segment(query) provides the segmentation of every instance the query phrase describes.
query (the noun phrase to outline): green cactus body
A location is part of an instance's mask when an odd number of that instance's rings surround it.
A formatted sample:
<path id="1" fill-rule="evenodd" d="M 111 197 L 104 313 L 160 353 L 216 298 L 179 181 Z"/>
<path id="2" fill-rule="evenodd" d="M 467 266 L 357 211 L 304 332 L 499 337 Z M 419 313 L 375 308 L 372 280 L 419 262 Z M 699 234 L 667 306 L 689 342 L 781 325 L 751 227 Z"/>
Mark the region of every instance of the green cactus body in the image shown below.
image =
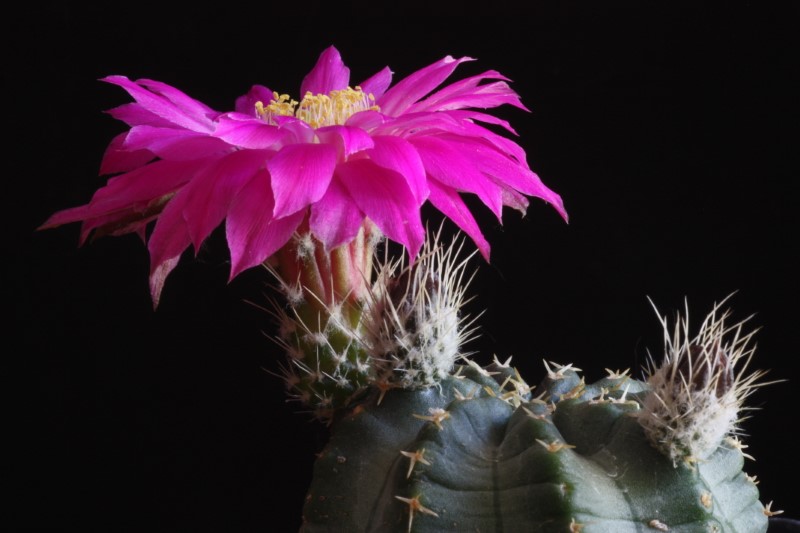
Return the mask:
<path id="1" fill-rule="evenodd" d="M 414 390 L 392 390 L 381 396 L 377 391 L 335 423 L 332 439 L 317 461 L 305 507 L 303 531 L 449 531 L 636 532 L 659 531 L 688 532 L 766 532 L 767 522 L 755 485 L 742 471 L 743 454 L 733 441 L 723 441 L 709 457 L 698 463 L 674 463 L 650 444 L 636 418 L 648 386 L 623 375 L 615 375 L 588 386 L 570 367 L 562 367 L 537 388 L 538 398 L 532 400 L 527 387 L 512 368 L 494 366 L 492 375 L 472 363 L 441 382 L 439 387 Z"/>

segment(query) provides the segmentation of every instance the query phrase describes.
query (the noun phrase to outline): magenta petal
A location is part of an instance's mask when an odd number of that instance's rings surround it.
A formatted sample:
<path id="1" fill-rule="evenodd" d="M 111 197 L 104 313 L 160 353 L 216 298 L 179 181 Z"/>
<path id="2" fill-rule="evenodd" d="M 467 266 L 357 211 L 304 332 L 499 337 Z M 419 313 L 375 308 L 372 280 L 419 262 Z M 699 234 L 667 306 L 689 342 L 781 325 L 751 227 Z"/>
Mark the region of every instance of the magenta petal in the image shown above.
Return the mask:
<path id="1" fill-rule="evenodd" d="M 126 90 L 132 97 L 148 111 L 171 123 L 181 127 L 200 132 L 210 132 L 214 126 L 212 120 L 204 115 L 199 116 L 195 113 L 186 111 L 164 96 L 154 93 L 123 76 L 110 76 L 102 79 L 102 80 L 119 86 Z"/>
<path id="2" fill-rule="evenodd" d="M 166 98 L 174 104 L 181 110 L 189 116 L 195 117 L 199 122 L 216 117 L 219 113 L 201 102 L 190 97 L 181 91 L 165 83 L 153 80 L 145 79 L 139 79 L 137 83 Z"/>
<path id="3" fill-rule="evenodd" d="M 371 131 L 381 126 L 386 121 L 386 117 L 380 113 L 373 110 L 366 110 L 353 114 L 344 124 L 348 126 L 358 127 L 366 131 Z"/>
<path id="4" fill-rule="evenodd" d="M 286 131 L 255 118 L 244 119 L 240 116 L 229 114 L 220 117 L 214 135 L 232 145 L 243 148 L 252 149 L 260 149 L 269 148 L 288 135 Z"/>
<path id="5" fill-rule="evenodd" d="M 133 127 L 126 137 L 122 147 L 128 150 L 137 150 L 146 149 L 152 152 L 164 160 L 191 160 L 212 154 L 231 150 L 233 148 L 223 141 L 205 134 L 183 129 L 154 127 L 142 125 Z"/>
<path id="6" fill-rule="evenodd" d="M 394 170 L 405 178 L 420 207 L 428 197 L 428 186 L 424 166 L 416 149 L 407 141 L 399 137 L 387 136 L 377 136 L 373 138 L 375 147 L 368 152 L 370 159 L 380 166 Z"/>
<path id="7" fill-rule="evenodd" d="M 337 174 L 345 188 L 363 213 L 368 217 L 391 239 L 405 246 L 411 258 L 416 256 L 424 239 L 424 232 L 420 217 L 419 205 L 405 178 L 395 171 L 379 166 L 367 159 L 359 159 L 340 164 L 337 168 Z"/>
<path id="8" fill-rule="evenodd" d="M 311 230 L 318 239 L 323 242 L 328 250 L 349 242 L 356 236 L 363 220 L 364 215 L 335 176 L 322 199 L 311 207 L 311 214 L 309 222 Z"/>
<path id="9" fill-rule="evenodd" d="M 147 125 L 161 127 L 174 127 L 173 123 L 147 110 L 141 105 L 137 103 L 128 103 L 106 111 L 110 115 L 116 119 L 124 122 L 130 126 Z"/>
<path id="10" fill-rule="evenodd" d="M 231 254 L 231 279 L 247 268 L 261 264 L 285 244 L 291 237 L 305 216 L 305 211 L 301 211 L 277 220 L 272 218 L 273 196 L 270 187 L 270 177 L 268 172 L 264 170 L 257 173 L 243 188 L 230 207 L 226 224 L 226 235 Z"/>
<path id="11" fill-rule="evenodd" d="M 237 98 L 235 104 L 235 111 L 254 118 L 256 115 L 256 103 L 259 102 L 266 106 L 273 98 L 273 94 L 271 90 L 261 85 L 253 85 L 247 93 Z"/>
<path id="12" fill-rule="evenodd" d="M 496 216 L 500 221 L 502 214 L 502 194 L 501 187 L 481 172 L 475 165 L 474 159 L 471 154 L 461 151 L 460 147 L 437 136 L 427 135 L 408 139 L 419 153 L 428 174 L 440 182 L 460 192 L 470 192 L 476 194 L 482 201 Z"/>
<path id="13" fill-rule="evenodd" d="M 459 228 L 472 238 L 485 260 L 488 262 L 490 254 L 490 246 L 484 237 L 476 221 L 456 190 L 438 183 L 434 179 L 430 183 L 430 200 L 433 205 L 456 224 Z"/>
<path id="14" fill-rule="evenodd" d="M 488 79 L 509 80 L 496 71 L 488 71 L 481 74 L 457 81 L 434 93 L 424 100 L 412 106 L 409 110 L 410 112 L 425 111 L 437 111 L 459 109 L 466 107 L 490 108 L 505 104 L 509 104 L 519 108 L 527 110 L 522 104 L 517 94 L 503 81 L 495 82 L 479 85 L 481 81 Z"/>
<path id="15" fill-rule="evenodd" d="M 328 126 L 316 129 L 316 133 L 321 142 L 337 146 L 340 156 L 342 160 L 354 153 L 371 148 L 375 145 L 372 138 L 367 132 L 360 128 L 349 126 L 337 126 Z"/>
<path id="16" fill-rule="evenodd" d="M 450 135 L 442 135 L 440 140 L 464 155 L 472 165 L 504 188 L 510 187 L 527 195 L 538 197 L 552 204 L 562 217 L 567 221 L 567 215 L 560 196 L 544 185 L 538 176 L 528 168 L 526 164 L 520 163 L 500 152 L 484 139 Z"/>
<path id="17" fill-rule="evenodd" d="M 406 111 L 409 107 L 438 86 L 451 74 L 460 63 L 473 60 L 468 57 L 456 59 L 448 56 L 410 75 L 399 82 L 385 93 L 376 103 L 381 107 L 381 112 L 390 116 L 396 116 Z"/>
<path id="18" fill-rule="evenodd" d="M 269 153 L 265 151 L 243 150 L 228 155 L 215 164 L 208 167 L 181 191 L 181 195 L 185 195 L 187 200 L 183 209 L 183 216 L 186 221 L 192 242 L 196 251 L 205 239 L 222 221 L 227 214 L 231 203 L 245 185 L 265 163 Z"/>
<path id="19" fill-rule="evenodd" d="M 104 153 L 100 168 L 100 174 L 103 175 L 129 171 L 141 167 L 155 158 L 155 154 L 146 149 L 132 151 L 124 149 L 123 146 L 127 133 L 118 134 L 111 142 Z"/>
<path id="20" fill-rule="evenodd" d="M 182 215 L 182 211 L 186 198 L 179 193 L 169 203 L 159 217 L 148 243 L 151 260 L 150 283 L 154 306 L 158 305 L 161 290 L 167 276 L 177 263 L 182 253 L 190 244 L 190 238 L 187 226 Z"/>
<path id="21" fill-rule="evenodd" d="M 302 81 L 300 94 L 302 98 L 308 92 L 315 94 L 326 94 L 334 90 L 339 90 L 347 88 L 349 81 L 350 71 L 344 64 L 338 51 L 335 47 L 332 46 L 323 51 L 314 67 L 306 76 Z"/>
<path id="22" fill-rule="evenodd" d="M 205 158 L 199 160 L 182 162 L 168 161 L 157 161 L 135 170 L 109 179 L 105 186 L 96 191 L 88 206 L 92 217 L 104 215 L 120 210 L 130 209 L 132 206 L 145 205 L 153 200 L 174 192 L 191 179 L 200 170 L 213 163 L 214 158 Z"/>
<path id="23" fill-rule="evenodd" d="M 177 265 L 180 258 L 180 253 L 179 255 L 163 261 L 151 269 L 149 283 L 154 309 L 158 307 L 160 300 L 160 296 L 165 282 L 168 275 Z"/>
<path id="24" fill-rule="evenodd" d="M 392 79 L 392 72 L 387 66 L 360 84 L 358 85 L 366 95 L 372 94 L 375 99 L 379 99 L 385 92 L 391 83 Z"/>
<path id="25" fill-rule="evenodd" d="M 297 144 L 284 147 L 266 164 L 271 176 L 275 202 L 273 216 L 278 219 L 297 212 L 320 199 L 324 194 L 331 180 L 337 159 L 336 149 L 332 146 L 321 144 Z"/>

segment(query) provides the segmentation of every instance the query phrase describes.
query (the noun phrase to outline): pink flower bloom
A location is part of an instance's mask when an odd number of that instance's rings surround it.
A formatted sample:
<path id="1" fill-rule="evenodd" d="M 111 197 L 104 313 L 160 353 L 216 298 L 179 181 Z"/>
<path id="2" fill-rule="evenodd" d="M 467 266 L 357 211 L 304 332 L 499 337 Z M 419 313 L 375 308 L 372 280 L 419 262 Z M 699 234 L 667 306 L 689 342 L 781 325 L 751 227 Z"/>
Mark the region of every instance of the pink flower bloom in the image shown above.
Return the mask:
<path id="1" fill-rule="evenodd" d="M 521 146 L 481 125 L 490 123 L 515 133 L 507 122 L 472 108 L 490 108 L 506 104 L 525 109 L 502 75 L 492 70 L 458 81 L 433 92 L 461 63 L 472 59 L 446 57 L 408 76 L 390 89 L 392 74 L 388 67 L 351 89 L 349 72 L 335 47 L 326 49 L 300 86 L 300 103 L 258 85 L 236 101 L 235 112 L 220 113 L 161 82 L 112 76 L 102 80 L 123 87 L 136 101 L 110 110 L 110 115 L 127 123 L 131 129 L 113 139 L 102 161 L 101 174 L 118 174 L 95 193 L 89 204 L 55 213 L 43 228 L 83 220 L 81 242 L 92 232 L 116 235 L 134 232 L 144 237 L 147 223 L 157 220 L 147 243 L 151 257 L 151 291 L 156 304 L 165 279 L 189 244 L 196 249 L 224 219 L 232 263 L 231 278 L 248 268 L 262 263 L 287 243 L 305 221 L 313 234 L 329 250 L 352 241 L 367 217 L 389 238 L 403 245 L 413 259 L 425 239 L 419 209 L 427 199 L 473 239 L 487 260 L 490 248 L 459 193 L 474 193 L 500 219 L 504 204 L 525 212 L 528 194 L 548 201 L 567 219 L 561 199 L 529 169 Z"/>

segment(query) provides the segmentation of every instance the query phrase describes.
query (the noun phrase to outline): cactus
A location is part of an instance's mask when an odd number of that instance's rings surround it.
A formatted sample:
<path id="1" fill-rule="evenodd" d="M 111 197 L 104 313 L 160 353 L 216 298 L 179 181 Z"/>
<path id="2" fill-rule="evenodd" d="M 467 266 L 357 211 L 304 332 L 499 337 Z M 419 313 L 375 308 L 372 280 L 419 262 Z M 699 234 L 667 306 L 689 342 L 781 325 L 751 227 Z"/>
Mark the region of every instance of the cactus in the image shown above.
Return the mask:
<path id="1" fill-rule="evenodd" d="M 608 372 L 608 376 L 589 385 L 573 366 L 545 362 L 546 378 L 532 388 L 509 363 L 497 360 L 484 369 L 460 351 L 473 321 L 459 313 L 466 286 L 463 280 L 466 261 L 459 261 L 456 241 L 449 245 L 429 244 L 413 266 L 390 262 L 377 267 L 378 274 L 355 322 L 342 321 L 335 309 L 316 321 L 336 323 L 321 330 L 321 336 L 345 336 L 363 367 L 358 382 L 346 384 L 347 400 L 339 404 L 312 405 L 317 415 L 332 424 L 332 439 L 318 458 L 304 510 L 303 531 L 523 531 L 616 532 L 667 531 L 690 532 L 765 532 L 771 507 L 761 505 L 755 479 L 741 471 L 746 457 L 737 424 L 744 400 L 758 385 L 763 373 L 746 371 L 753 353 L 752 334 L 743 334 L 744 323 L 726 326 L 729 313 L 718 303 L 694 337 L 689 335 L 688 319 L 678 318 L 672 334 L 664 317 L 665 349 L 662 365 L 652 363 L 643 382 L 625 372 Z M 335 341 L 323 341 L 307 355 L 323 368 L 330 351 L 318 349 Z M 292 351 L 293 365 L 298 366 L 296 351 Z"/>

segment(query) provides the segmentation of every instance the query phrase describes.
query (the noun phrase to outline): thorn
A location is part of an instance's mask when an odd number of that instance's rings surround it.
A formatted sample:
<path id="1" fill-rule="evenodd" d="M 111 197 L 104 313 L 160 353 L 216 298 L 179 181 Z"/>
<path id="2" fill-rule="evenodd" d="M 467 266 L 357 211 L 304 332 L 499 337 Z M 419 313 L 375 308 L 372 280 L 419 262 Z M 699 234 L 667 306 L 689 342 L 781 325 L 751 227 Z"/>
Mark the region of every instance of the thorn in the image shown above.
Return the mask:
<path id="1" fill-rule="evenodd" d="M 444 428 L 441 424 L 443 420 L 450 418 L 450 413 L 444 409 L 438 408 L 429 408 L 430 416 L 428 416 L 415 414 L 411 415 L 418 419 L 433 422 L 437 426 L 440 431 Z"/>
<path id="2" fill-rule="evenodd" d="M 703 492 L 700 498 L 700 501 L 703 506 L 708 509 L 712 509 L 713 499 L 711 493 L 707 492 Z"/>
<path id="3" fill-rule="evenodd" d="M 409 478 L 417 462 L 424 464 L 431 467 L 431 463 L 424 458 L 425 449 L 423 448 L 415 452 L 400 451 L 400 453 L 404 456 L 409 458 L 410 460 L 409 468 L 407 474 L 407 479 Z"/>
<path id="4" fill-rule="evenodd" d="M 531 418 L 535 420 L 539 420 L 544 421 L 549 423 L 553 422 L 548 418 L 548 414 L 544 413 L 540 414 L 536 414 L 524 407 L 522 407 L 522 408 L 527 415 Z"/>
<path id="5" fill-rule="evenodd" d="M 459 389 L 454 387 L 453 390 L 455 398 L 460 401 L 464 401 L 473 399 L 475 394 L 479 389 L 478 387 L 473 388 L 469 394 L 465 396 Z"/>
<path id="6" fill-rule="evenodd" d="M 665 524 L 657 519 L 652 519 L 654 520 L 649 521 L 648 525 L 652 528 L 661 531 L 669 531 L 669 527 Z"/>
<path id="7" fill-rule="evenodd" d="M 770 517 L 781 514 L 785 511 L 781 510 L 777 510 L 773 511 L 771 508 L 773 501 L 770 501 L 764 508 L 762 513 L 768 517 Z"/>
<path id="8" fill-rule="evenodd" d="M 493 362 L 497 367 L 502 368 L 510 368 L 510 363 L 512 359 L 513 356 L 509 356 L 506 360 L 505 362 L 501 363 L 498 359 L 496 354 L 494 354 L 493 358 Z"/>
<path id="9" fill-rule="evenodd" d="M 433 516 L 438 518 L 438 514 L 430 509 L 423 506 L 420 502 L 420 495 L 412 498 L 407 498 L 395 495 L 395 498 L 409 505 L 409 511 L 408 532 L 410 533 L 412 528 L 414 513 L 419 512 Z"/>
<path id="10" fill-rule="evenodd" d="M 608 374 L 608 379 L 620 379 L 629 377 L 628 372 L 629 374 L 630 368 L 623 370 L 625 371 L 613 370 L 613 371 L 607 368 L 604 368 Z"/>
<path id="11" fill-rule="evenodd" d="M 585 525 L 577 522 L 576 521 L 574 517 L 573 517 L 569 526 L 570 533 L 579 533 L 583 530 L 584 526 Z"/>
<path id="12" fill-rule="evenodd" d="M 544 441 L 539 439 L 536 439 L 537 442 L 547 449 L 547 451 L 552 453 L 556 453 L 563 449 L 571 449 L 576 447 L 575 445 L 571 445 L 564 443 L 559 442 L 555 440 L 550 443 Z"/>
<path id="13" fill-rule="evenodd" d="M 553 380 L 559 380 L 564 378 L 566 370 L 571 370 L 575 372 L 581 371 L 581 369 L 572 366 L 572 364 L 562 365 L 551 361 L 550 363 L 556 368 L 555 372 L 553 371 L 546 360 L 543 360 L 543 362 L 548 374 L 548 377 Z"/>

